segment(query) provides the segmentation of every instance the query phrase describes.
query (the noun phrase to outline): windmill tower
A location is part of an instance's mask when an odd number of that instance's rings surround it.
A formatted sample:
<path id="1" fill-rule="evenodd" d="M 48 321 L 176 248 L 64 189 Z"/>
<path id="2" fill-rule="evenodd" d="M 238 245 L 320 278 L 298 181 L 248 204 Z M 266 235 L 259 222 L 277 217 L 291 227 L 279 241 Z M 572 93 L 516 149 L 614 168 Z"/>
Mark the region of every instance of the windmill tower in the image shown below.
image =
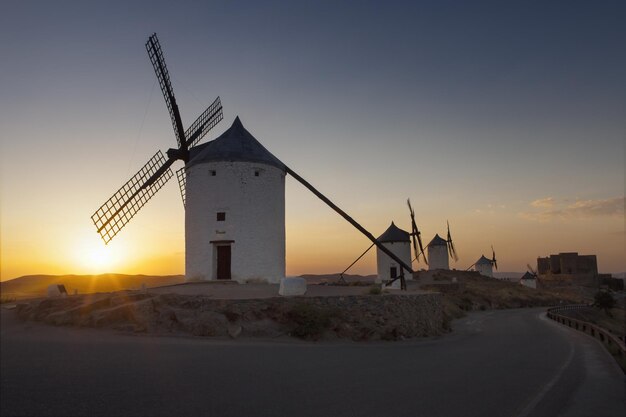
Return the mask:
<path id="1" fill-rule="evenodd" d="M 493 277 L 493 268 L 497 269 L 497 262 L 495 252 L 492 245 L 492 259 L 488 259 L 483 255 L 478 259 L 474 265 L 474 270 L 478 272 L 482 275 L 490 277 Z"/>
<path id="2" fill-rule="evenodd" d="M 174 176 L 170 168 L 177 160 L 182 160 L 186 166 L 176 171 L 184 205 L 190 210 L 186 217 L 186 258 L 187 276 L 188 280 L 236 279 L 242 281 L 252 278 L 260 278 L 272 283 L 283 279 L 285 270 L 284 193 L 285 173 L 290 175 L 341 216 L 407 272 L 413 273 L 410 262 L 406 262 L 381 243 L 367 230 L 303 178 L 267 151 L 243 126 L 238 118 L 222 136 L 206 144 L 194 147 L 223 117 L 219 96 L 185 131 L 158 39 L 154 33 L 145 45 L 163 93 L 179 148 L 167 150 L 167 158 L 159 151 L 128 181 L 91 216 L 92 220 L 104 242 L 108 244 L 157 191 Z M 404 275 L 400 274 L 400 280 L 405 290 Z"/>
<path id="3" fill-rule="evenodd" d="M 489 277 L 493 277 L 493 265 L 491 260 L 482 255 L 476 262 L 474 266 L 474 269 L 482 275 Z"/>
<path id="4" fill-rule="evenodd" d="M 434 237 L 427 246 L 428 258 L 429 270 L 434 270 L 438 269 L 449 270 L 449 262 L 448 255 L 447 242 L 437 234 Z"/>
<path id="5" fill-rule="evenodd" d="M 411 241 L 409 233 L 399 228 L 393 222 L 382 235 L 378 237 L 378 241 L 406 263 L 409 265 L 411 264 Z M 412 279 L 411 275 L 409 270 L 401 270 L 401 266 L 387 255 L 379 249 L 377 249 L 377 271 L 378 273 L 376 283 L 384 282 L 397 279 L 403 271 L 404 275 L 408 275 L 408 279 Z"/>
<path id="6" fill-rule="evenodd" d="M 449 270 L 449 257 L 452 257 L 456 262 L 458 258 L 451 236 L 449 223 L 447 223 L 447 240 L 445 240 L 437 234 L 435 236 L 427 246 L 428 254 L 428 260 L 429 270 L 434 270 L 438 269 Z"/>
<path id="7" fill-rule="evenodd" d="M 277 284 L 285 275 L 285 165 L 260 144 L 243 126 L 238 116 L 230 128 L 215 140 L 190 149 L 190 160 L 186 166 L 185 236 L 186 248 L 186 277 L 187 281 L 232 279 L 241 282 L 251 279 Z"/>

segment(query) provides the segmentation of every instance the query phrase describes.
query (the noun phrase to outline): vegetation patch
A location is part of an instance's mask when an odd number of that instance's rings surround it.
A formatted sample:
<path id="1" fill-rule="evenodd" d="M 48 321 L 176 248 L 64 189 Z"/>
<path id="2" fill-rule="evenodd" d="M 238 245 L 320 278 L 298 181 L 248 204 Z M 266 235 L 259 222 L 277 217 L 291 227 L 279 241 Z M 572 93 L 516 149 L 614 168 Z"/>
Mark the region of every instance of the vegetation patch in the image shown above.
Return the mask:
<path id="1" fill-rule="evenodd" d="M 307 303 L 298 303 L 291 307 L 287 314 L 287 316 L 293 327 L 290 333 L 294 336 L 302 339 L 315 340 L 319 340 L 330 327 L 332 323 L 332 318 L 338 316 L 338 311 L 335 309 L 323 308 Z"/>

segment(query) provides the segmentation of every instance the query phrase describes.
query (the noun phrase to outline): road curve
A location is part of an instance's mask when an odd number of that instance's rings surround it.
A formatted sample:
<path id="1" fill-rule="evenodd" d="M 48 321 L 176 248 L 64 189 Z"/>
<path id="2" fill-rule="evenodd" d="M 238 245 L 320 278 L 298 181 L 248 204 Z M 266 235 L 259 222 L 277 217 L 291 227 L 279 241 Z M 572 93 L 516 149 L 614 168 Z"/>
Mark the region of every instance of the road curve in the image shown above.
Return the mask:
<path id="1" fill-rule="evenodd" d="M 625 376 L 598 342 L 585 335 L 547 320 L 543 309 L 519 309 L 474 313 L 454 323 L 454 333 L 442 337 L 416 341 L 359 344 L 340 342 L 314 344 L 294 341 L 215 341 L 197 338 L 132 336 L 90 329 L 59 328 L 16 321 L 11 311 L 2 311 L 0 335 L 0 414 L 48 416 L 70 415 L 113 416 L 410 416 L 506 416 L 521 417 L 548 416 L 626 416 Z"/>

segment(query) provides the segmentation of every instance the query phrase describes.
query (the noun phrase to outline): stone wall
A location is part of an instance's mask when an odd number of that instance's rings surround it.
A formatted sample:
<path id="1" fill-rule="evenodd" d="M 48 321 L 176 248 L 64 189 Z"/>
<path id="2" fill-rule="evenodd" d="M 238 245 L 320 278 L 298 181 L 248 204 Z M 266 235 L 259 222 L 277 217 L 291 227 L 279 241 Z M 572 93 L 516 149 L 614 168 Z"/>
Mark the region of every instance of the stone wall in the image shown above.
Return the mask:
<path id="1" fill-rule="evenodd" d="M 18 305 L 17 314 L 21 319 L 42 321 L 50 324 L 109 328 L 139 332 L 163 334 L 174 333 L 184 333 L 200 336 L 262 337 L 293 336 L 308 339 L 397 340 L 442 334 L 448 328 L 443 313 L 441 294 L 435 293 L 403 295 L 390 294 L 326 297 L 298 297 L 242 300 L 217 300 L 202 296 L 189 296 L 174 294 L 159 295 L 132 293 L 116 294 L 50 299 Z"/>

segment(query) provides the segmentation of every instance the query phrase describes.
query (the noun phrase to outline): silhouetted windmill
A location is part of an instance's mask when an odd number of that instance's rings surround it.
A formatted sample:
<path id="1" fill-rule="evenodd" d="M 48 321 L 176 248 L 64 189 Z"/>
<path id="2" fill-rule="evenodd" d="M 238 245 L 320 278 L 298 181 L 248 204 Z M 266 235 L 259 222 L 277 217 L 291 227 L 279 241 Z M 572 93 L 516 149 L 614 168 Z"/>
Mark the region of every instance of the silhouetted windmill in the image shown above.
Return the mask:
<path id="1" fill-rule="evenodd" d="M 178 106 L 173 91 L 170 79 L 157 36 L 153 34 L 148 40 L 146 44 L 148 55 L 153 66 L 169 112 L 178 146 L 178 148 L 167 150 L 167 160 L 160 150 L 128 181 L 90 217 L 106 245 L 121 230 L 155 193 L 165 185 L 173 175 L 170 168 L 175 161 L 180 159 L 188 163 L 189 155 L 189 148 L 196 144 L 223 118 L 221 102 L 219 97 L 204 111 L 188 129 L 184 130 Z M 178 176 L 184 203 L 184 172 L 179 170 Z"/>

